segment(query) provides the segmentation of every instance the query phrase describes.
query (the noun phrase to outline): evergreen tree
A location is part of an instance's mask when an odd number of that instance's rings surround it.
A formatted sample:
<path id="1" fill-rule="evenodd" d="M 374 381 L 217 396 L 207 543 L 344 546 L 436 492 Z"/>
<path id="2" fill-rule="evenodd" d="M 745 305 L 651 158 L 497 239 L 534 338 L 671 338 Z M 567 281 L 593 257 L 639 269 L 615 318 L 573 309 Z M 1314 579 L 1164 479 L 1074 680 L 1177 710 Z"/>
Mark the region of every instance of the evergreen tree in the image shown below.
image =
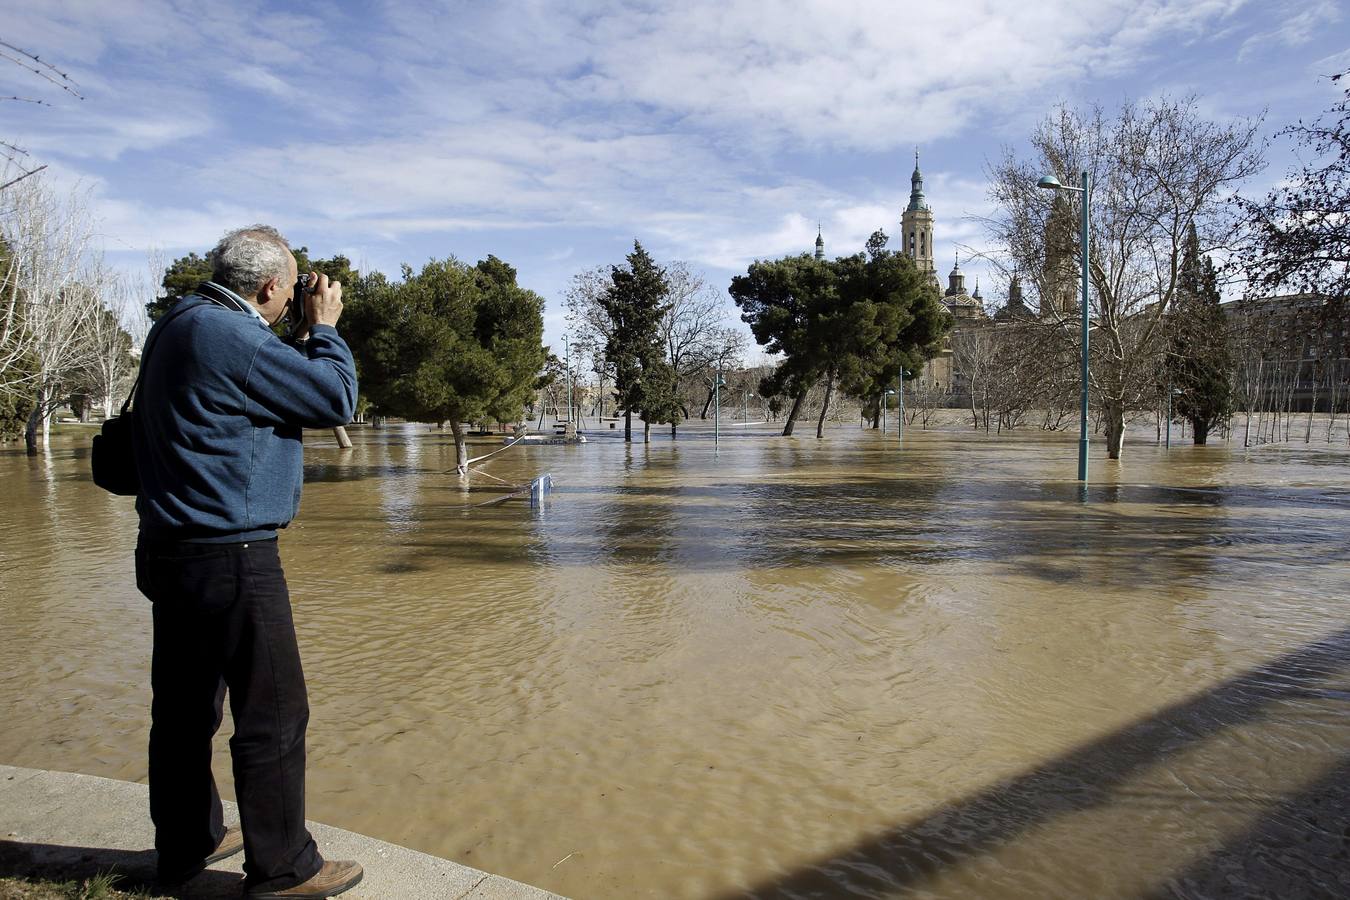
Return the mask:
<path id="1" fill-rule="evenodd" d="M 0 371 L 0 441 L 16 440 L 23 435 L 26 424 L 33 410 L 34 400 L 31 391 L 26 390 L 26 382 L 35 376 L 35 367 L 29 358 L 21 357 L 14 360 L 4 371 Z"/>
<path id="2" fill-rule="evenodd" d="M 1209 431 L 1214 425 L 1226 420 L 1232 412 L 1232 394 L 1229 376 L 1231 368 L 1225 318 L 1221 310 L 1215 270 L 1211 258 L 1200 254 L 1198 237 L 1193 223 L 1189 229 L 1179 273 L 1176 303 L 1170 317 L 1172 325 L 1167 368 L 1176 412 L 1191 422 L 1195 445 L 1205 445 Z"/>
<path id="3" fill-rule="evenodd" d="M 343 316 L 344 331 L 356 357 L 362 389 L 381 414 L 428 422 L 449 423 L 456 441 L 458 473 L 466 475 L 468 458 L 464 424 L 482 420 L 516 423 L 531 398 L 547 356 L 543 343 L 543 299 L 536 294 L 517 285 L 515 269 L 492 255 L 472 267 L 453 259 L 428 262 L 419 273 L 404 265 L 402 282 L 391 283 L 379 273 L 356 280 Z"/>
<path id="4" fill-rule="evenodd" d="M 906 255 L 886 250 L 887 236 L 879 230 L 869 239 L 866 254 L 839 259 L 841 301 L 853 308 L 859 324 L 850 334 L 850 346 L 841 363 L 842 387 L 847 393 L 873 403 L 889 388 L 898 387 L 902 371 L 917 375 L 951 324 L 929 280 L 913 264 Z"/>
<path id="5" fill-rule="evenodd" d="M 672 436 L 676 434 L 677 427 L 684 418 L 685 414 L 684 403 L 679 391 L 679 379 L 673 366 L 663 358 L 657 358 L 642 375 L 643 392 L 641 414 L 645 423 L 670 423 Z"/>
<path id="6" fill-rule="evenodd" d="M 146 312 L 152 321 L 156 320 L 166 312 L 183 297 L 192 293 L 204 282 L 210 280 L 212 273 L 212 263 L 206 258 L 192 251 L 186 256 L 176 259 L 166 268 L 161 284 L 161 293 L 152 300 L 146 303 Z"/>
<path id="7" fill-rule="evenodd" d="M 665 405 L 661 393 L 665 378 L 661 365 L 664 361 L 660 329 L 661 318 L 666 311 L 669 286 L 665 271 L 655 263 L 639 242 L 634 241 L 634 251 L 627 256 L 627 268 L 611 267 L 611 283 L 598 300 L 611 325 L 605 345 L 604 355 L 614 374 L 616 404 L 625 413 L 625 441 L 631 441 L 631 417 L 634 410 L 642 414 L 648 408 L 647 395 L 651 392 L 653 412 L 659 412 Z"/>
<path id="8" fill-rule="evenodd" d="M 212 277 L 212 264 L 208 257 L 191 252 L 186 256 L 175 259 L 165 271 L 161 285 L 161 293 L 146 304 L 146 311 L 152 321 L 158 319 L 183 297 L 195 292 L 200 285 Z M 315 271 L 328 275 L 330 279 L 340 281 L 344 286 L 354 283 L 360 275 L 352 267 L 349 259 L 340 253 L 329 259 L 311 260 L 308 255 L 308 248 L 303 246 L 292 250 L 297 262 L 297 271 L 301 273 Z"/>
<path id="9" fill-rule="evenodd" d="M 806 394 L 823 375 L 828 364 L 819 333 L 821 319 L 837 306 L 836 273 L 830 262 L 805 254 L 751 263 L 746 274 L 733 277 L 729 292 L 756 340 L 766 351 L 784 357 L 774 372 L 760 381 L 759 393 L 766 398 L 781 395 L 791 397 L 792 402 L 782 434 L 787 437 L 792 434 Z"/>
<path id="10" fill-rule="evenodd" d="M 932 285 L 906 255 L 885 250 L 886 235 L 877 231 L 869 240 L 866 252 L 829 261 L 806 254 L 751 264 L 746 275 L 733 277 L 730 292 L 759 343 L 785 358 L 774 373 L 761 381 L 760 392 L 765 398 L 785 393 L 794 401 L 782 434 L 790 436 L 806 392 L 823 377 L 826 389 L 816 432 L 820 438 L 835 387 L 860 396 L 876 393 L 898 380 L 901 368 L 917 373 L 951 324 Z"/>

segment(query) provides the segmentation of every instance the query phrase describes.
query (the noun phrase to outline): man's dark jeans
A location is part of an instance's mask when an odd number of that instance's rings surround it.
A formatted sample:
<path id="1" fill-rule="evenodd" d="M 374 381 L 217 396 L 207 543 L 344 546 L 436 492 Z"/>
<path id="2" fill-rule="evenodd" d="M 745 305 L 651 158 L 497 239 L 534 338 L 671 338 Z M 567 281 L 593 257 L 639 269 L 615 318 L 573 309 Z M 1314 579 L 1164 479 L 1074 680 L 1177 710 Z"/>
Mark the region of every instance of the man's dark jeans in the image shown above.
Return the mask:
<path id="1" fill-rule="evenodd" d="M 211 770 L 212 739 L 222 722 L 224 695 L 228 686 L 235 732 L 230 743 L 236 794 L 244 837 L 246 888 L 278 890 L 299 884 L 317 873 L 323 862 L 304 823 L 305 737 L 309 709 L 288 594 L 276 540 L 235 544 L 155 543 L 142 539 L 136 550 L 137 587 L 153 602 L 154 643 L 151 677 L 153 693 L 149 756 L 150 804 L 162 874 L 198 863 L 213 851 L 224 834 L 221 802 Z"/>

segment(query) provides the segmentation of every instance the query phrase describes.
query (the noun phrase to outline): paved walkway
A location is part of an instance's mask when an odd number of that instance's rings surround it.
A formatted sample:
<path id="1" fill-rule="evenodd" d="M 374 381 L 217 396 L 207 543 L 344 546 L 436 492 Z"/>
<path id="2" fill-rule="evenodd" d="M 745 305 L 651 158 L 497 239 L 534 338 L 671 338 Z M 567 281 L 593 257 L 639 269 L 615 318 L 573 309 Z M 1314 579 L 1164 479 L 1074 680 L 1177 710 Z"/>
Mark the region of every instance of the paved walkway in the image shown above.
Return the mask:
<path id="1" fill-rule="evenodd" d="M 153 832 L 148 813 L 147 786 L 90 776 L 0 765 L 0 875 L 53 877 L 63 879 L 84 878 L 113 869 L 148 883 L 154 870 Z M 364 881 L 342 897 L 369 900 L 559 900 L 558 895 L 406 848 L 314 822 L 307 823 L 322 852 L 329 858 L 358 860 L 365 869 Z M 180 895 L 192 898 L 238 897 L 240 888 L 242 853 L 213 867 L 187 884 Z M 237 806 L 225 803 L 226 823 L 238 823 Z"/>

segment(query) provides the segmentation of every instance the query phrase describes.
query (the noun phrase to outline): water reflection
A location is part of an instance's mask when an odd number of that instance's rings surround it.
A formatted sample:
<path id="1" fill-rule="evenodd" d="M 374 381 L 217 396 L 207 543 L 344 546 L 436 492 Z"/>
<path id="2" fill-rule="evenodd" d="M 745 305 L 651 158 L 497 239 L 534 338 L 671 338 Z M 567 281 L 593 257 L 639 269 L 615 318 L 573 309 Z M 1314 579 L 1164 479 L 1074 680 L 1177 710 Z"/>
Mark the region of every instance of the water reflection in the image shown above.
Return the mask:
<path id="1" fill-rule="evenodd" d="M 605 435 L 585 446 L 520 446 L 480 464 L 493 478 L 456 479 L 449 435 L 415 426 L 354 431 L 358 446 L 345 454 L 319 435 L 307 444 L 303 514 L 282 538 L 312 697 L 310 815 L 579 897 L 836 896 L 1193 896 L 1220 884 L 1262 895 L 1277 869 L 1315 873 L 1293 887 L 1341 884 L 1345 863 L 1278 847 L 1310 821 L 1337 828 L 1334 781 L 1350 749 L 1345 618 L 1348 453 L 1321 450 L 1131 449 L 1127 466 L 1096 465 L 1085 503 L 1073 478 L 1076 446 L 1058 436 L 910 433 L 903 450 L 867 432 L 788 440 L 752 428 L 713 442 L 698 429 L 633 447 Z M 83 446 L 66 441 L 43 462 L 0 452 L 0 480 L 9 501 L 0 528 L 0 616 L 7 637 L 0 670 L 0 761 L 143 779 L 149 615 L 130 576 L 135 513 L 88 483 Z M 519 500 L 481 504 L 546 471 L 555 475 L 555 494 L 542 512 Z M 1235 862 L 1244 852 L 1272 862 L 1263 871 Z"/>

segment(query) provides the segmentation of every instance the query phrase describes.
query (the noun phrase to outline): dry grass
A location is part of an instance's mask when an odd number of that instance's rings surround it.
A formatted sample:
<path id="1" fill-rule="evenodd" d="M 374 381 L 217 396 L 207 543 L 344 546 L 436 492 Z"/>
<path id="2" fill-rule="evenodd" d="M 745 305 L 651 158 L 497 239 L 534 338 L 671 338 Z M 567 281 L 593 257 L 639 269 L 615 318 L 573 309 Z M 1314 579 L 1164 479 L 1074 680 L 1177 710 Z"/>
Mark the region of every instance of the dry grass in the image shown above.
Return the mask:
<path id="1" fill-rule="evenodd" d="M 0 878 L 0 900 L 134 900 L 144 900 L 168 896 L 138 890 L 130 892 L 118 889 L 119 876 L 112 874 L 105 874 L 77 881 L 59 881 L 8 877 Z"/>

